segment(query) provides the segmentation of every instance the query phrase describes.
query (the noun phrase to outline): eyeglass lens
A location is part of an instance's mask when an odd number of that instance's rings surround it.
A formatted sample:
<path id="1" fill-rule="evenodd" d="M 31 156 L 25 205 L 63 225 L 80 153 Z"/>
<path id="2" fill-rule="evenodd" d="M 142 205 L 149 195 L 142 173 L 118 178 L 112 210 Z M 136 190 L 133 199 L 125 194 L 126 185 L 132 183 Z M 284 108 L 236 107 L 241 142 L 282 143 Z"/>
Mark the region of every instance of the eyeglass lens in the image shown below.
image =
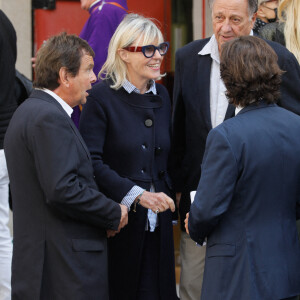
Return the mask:
<path id="1" fill-rule="evenodd" d="M 145 56 L 149 58 L 153 56 L 156 50 L 157 49 L 161 55 L 167 54 L 166 53 L 168 49 L 168 45 L 165 43 L 161 43 L 163 44 L 158 45 L 158 47 L 153 46 L 155 45 L 150 45 L 144 46 L 144 52 Z"/>

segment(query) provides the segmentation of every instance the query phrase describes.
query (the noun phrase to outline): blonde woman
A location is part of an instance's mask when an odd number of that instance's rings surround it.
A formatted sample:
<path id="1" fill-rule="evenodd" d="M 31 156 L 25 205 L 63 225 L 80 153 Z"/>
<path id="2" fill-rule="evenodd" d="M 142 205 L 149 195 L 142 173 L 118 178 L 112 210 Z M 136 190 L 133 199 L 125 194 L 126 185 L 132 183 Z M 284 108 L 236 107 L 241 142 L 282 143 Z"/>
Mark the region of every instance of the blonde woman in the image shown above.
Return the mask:
<path id="1" fill-rule="evenodd" d="M 259 33 L 260 36 L 266 39 L 281 43 L 287 47 L 287 49 L 293 53 L 300 63 L 300 0 L 280 0 L 278 8 L 278 14 L 281 22 L 277 23 L 267 24 Z"/>
<path id="2" fill-rule="evenodd" d="M 159 29 L 151 20 L 135 14 L 128 14 L 120 24 L 110 42 L 107 59 L 99 74 L 103 81 L 93 86 L 81 116 L 80 131 L 90 151 L 93 162 L 95 179 L 101 191 L 114 200 L 127 206 L 129 211 L 129 224 L 118 233 L 109 231 L 109 272 L 110 300 L 177 300 L 175 288 L 173 238 L 172 233 L 172 211 L 174 211 L 174 201 L 170 198 L 171 186 L 167 170 L 168 155 L 170 147 L 170 100 L 166 89 L 154 81 L 162 76 L 160 70 L 163 59 L 168 50 L 169 44 L 165 42 Z"/>

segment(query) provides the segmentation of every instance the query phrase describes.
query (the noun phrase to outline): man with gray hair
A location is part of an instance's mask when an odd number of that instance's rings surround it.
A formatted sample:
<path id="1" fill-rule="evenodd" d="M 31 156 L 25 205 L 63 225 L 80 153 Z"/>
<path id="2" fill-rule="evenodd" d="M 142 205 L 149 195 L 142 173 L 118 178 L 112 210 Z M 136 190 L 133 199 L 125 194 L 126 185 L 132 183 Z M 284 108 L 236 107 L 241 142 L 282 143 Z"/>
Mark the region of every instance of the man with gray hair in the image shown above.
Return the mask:
<path id="1" fill-rule="evenodd" d="M 182 230 L 180 256 L 181 254 L 181 271 L 180 294 L 181 300 L 199 300 L 200 296 L 204 269 L 205 253 L 205 247 L 200 247 L 193 242 L 185 231 L 183 222 L 191 204 L 190 192 L 196 190 L 201 174 L 201 165 L 207 136 L 210 130 L 229 118 L 234 116 L 234 107 L 229 105 L 225 94 L 226 89 L 220 77 L 220 52 L 222 44 L 239 36 L 248 35 L 253 35 L 252 28 L 255 22 L 257 7 L 257 0 L 211 0 L 209 5 L 212 9 L 213 37 L 205 39 L 194 41 L 178 50 L 176 55 L 174 93 L 174 101 L 170 174 L 172 175 L 181 219 Z M 300 115 L 300 84 L 300 67 L 293 54 L 277 43 L 268 42 L 278 55 L 278 62 L 281 69 L 286 71 L 282 78 L 282 82 L 280 90 L 282 96 L 277 104 Z M 218 253 L 215 255 L 226 255 L 226 253 Z"/>

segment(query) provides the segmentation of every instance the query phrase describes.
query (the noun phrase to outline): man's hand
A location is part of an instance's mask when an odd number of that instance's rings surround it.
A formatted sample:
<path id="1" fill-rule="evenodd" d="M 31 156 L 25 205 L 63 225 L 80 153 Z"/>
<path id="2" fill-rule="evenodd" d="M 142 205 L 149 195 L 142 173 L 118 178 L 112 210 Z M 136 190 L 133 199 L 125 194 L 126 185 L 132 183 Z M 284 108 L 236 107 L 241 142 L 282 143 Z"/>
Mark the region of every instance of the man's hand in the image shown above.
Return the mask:
<path id="1" fill-rule="evenodd" d="M 186 216 L 186 218 L 184 222 L 185 223 L 185 227 L 187 234 L 189 234 L 188 223 L 189 217 L 189 213 L 187 213 Z"/>
<path id="2" fill-rule="evenodd" d="M 179 210 L 179 208 L 180 202 L 182 193 L 181 192 L 177 192 L 179 193 L 176 193 L 176 205 Z"/>
<path id="3" fill-rule="evenodd" d="M 163 212 L 169 209 L 174 213 L 175 209 L 174 201 L 164 193 L 160 192 L 161 193 L 154 193 L 146 191 L 145 190 L 140 198 L 140 200 L 139 204 L 146 208 L 151 210 L 156 213 Z"/>
<path id="4" fill-rule="evenodd" d="M 118 233 L 118 231 L 110 230 L 110 229 L 105 232 L 107 232 L 107 236 L 108 238 L 113 237 Z"/>
<path id="5" fill-rule="evenodd" d="M 128 208 L 124 205 L 120 204 L 121 210 L 121 216 L 120 223 L 118 229 L 117 233 L 118 232 L 120 232 L 120 230 L 128 224 Z"/>

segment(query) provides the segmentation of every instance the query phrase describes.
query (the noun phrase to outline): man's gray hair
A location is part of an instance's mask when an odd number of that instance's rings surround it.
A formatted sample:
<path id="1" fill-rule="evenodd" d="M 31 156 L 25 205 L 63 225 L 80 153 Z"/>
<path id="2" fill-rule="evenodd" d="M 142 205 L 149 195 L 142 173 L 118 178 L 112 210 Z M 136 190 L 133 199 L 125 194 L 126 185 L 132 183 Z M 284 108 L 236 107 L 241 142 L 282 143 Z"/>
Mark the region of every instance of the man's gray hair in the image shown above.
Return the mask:
<path id="1" fill-rule="evenodd" d="M 258 0 L 247 0 L 248 2 L 248 7 L 249 15 L 251 18 L 256 11 L 257 13 L 258 5 Z M 209 6 L 212 10 L 213 5 L 215 0 L 208 0 Z"/>

